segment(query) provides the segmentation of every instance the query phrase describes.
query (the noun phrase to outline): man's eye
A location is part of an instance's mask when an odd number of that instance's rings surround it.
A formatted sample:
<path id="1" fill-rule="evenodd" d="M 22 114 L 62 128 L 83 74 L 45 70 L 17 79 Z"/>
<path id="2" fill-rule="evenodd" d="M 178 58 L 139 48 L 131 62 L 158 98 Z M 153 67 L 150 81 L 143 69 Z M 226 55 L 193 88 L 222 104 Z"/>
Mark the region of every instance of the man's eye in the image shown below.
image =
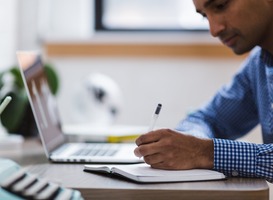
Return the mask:
<path id="1" fill-rule="evenodd" d="M 207 16 L 206 15 L 202 15 L 203 19 L 207 19 Z"/>
<path id="2" fill-rule="evenodd" d="M 228 3 L 228 1 L 226 1 L 220 4 L 215 5 L 215 8 L 218 10 L 224 10 L 226 7 Z"/>
<path id="3" fill-rule="evenodd" d="M 199 13 L 203 18 L 207 18 L 207 15 L 203 13 L 199 12 Z"/>

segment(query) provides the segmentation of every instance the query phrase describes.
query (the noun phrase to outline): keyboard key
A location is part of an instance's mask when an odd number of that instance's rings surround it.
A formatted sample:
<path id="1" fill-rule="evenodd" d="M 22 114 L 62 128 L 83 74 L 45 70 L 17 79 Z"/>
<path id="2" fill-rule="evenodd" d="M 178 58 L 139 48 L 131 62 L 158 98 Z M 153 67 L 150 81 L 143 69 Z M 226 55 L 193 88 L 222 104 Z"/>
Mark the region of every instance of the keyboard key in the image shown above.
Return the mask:
<path id="1" fill-rule="evenodd" d="M 44 179 L 38 179 L 35 183 L 26 189 L 22 194 L 23 196 L 28 198 L 32 198 L 45 188 L 48 184 L 48 183 L 49 182 Z"/>
<path id="2" fill-rule="evenodd" d="M 10 187 L 16 182 L 20 180 L 26 176 L 26 171 L 23 169 L 19 170 L 18 172 L 16 172 L 13 174 L 8 178 L 2 182 L 1 187 L 5 188 L 6 189 Z"/>
<path id="3" fill-rule="evenodd" d="M 19 181 L 16 182 L 16 183 L 12 185 L 11 189 L 13 192 L 20 193 L 24 191 L 25 189 L 36 181 L 37 181 L 37 177 L 33 175 L 27 175 Z"/>
<path id="4" fill-rule="evenodd" d="M 117 153 L 118 149 L 118 145 L 112 144 L 113 145 L 105 144 L 88 144 L 83 148 L 74 153 L 73 156 L 112 156 Z"/>
<path id="5" fill-rule="evenodd" d="M 51 183 L 46 186 L 48 187 L 46 187 L 35 196 L 34 195 L 34 199 L 39 200 L 54 199 L 54 198 L 56 195 L 59 189 L 59 186 L 57 184 Z"/>

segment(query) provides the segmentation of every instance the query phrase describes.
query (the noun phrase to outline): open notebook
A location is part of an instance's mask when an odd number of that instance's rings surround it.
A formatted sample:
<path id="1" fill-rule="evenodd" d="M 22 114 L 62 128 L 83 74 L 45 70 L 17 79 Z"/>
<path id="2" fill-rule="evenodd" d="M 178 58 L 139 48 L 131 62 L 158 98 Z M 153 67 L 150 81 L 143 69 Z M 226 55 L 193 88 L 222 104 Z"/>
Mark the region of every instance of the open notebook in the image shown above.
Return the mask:
<path id="1" fill-rule="evenodd" d="M 133 150 L 137 146 L 133 143 L 121 143 L 117 144 L 103 143 L 68 143 L 66 137 L 61 128 L 61 122 L 58 111 L 57 102 L 49 87 L 47 77 L 44 70 L 42 60 L 40 54 L 36 52 L 18 52 L 17 56 L 21 73 L 29 99 L 29 100 L 36 123 L 42 142 L 46 155 L 50 161 L 57 162 L 79 162 L 88 163 L 92 162 L 99 163 L 138 163 L 144 161 L 134 156 Z"/>
<path id="2" fill-rule="evenodd" d="M 121 176 L 134 181 L 139 182 L 176 182 L 197 181 L 218 180 L 226 178 L 224 174 L 216 171 L 203 169 L 179 170 L 167 170 L 155 169 L 144 163 L 139 164 L 123 165 L 84 165 L 84 171 L 89 172 L 103 173 L 107 173 L 116 175 Z"/>

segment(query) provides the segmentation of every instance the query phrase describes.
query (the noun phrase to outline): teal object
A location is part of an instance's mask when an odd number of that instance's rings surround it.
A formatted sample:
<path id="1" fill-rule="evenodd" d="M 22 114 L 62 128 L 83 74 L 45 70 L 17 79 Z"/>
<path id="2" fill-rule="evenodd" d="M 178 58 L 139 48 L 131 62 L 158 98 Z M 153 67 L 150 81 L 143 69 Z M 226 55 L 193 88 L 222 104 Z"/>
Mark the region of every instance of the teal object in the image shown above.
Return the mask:
<path id="1" fill-rule="evenodd" d="M 22 198 L 18 197 L 18 196 L 11 193 L 1 188 L 0 189 L 0 199 L 7 200 L 24 200 Z"/>
<path id="2" fill-rule="evenodd" d="M 5 180 L 11 175 L 20 169 L 20 166 L 18 164 L 11 160 L 7 159 L 0 158 L 0 184 Z M 11 200 L 22 200 L 22 198 L 18 197 L 18 196 L 11 193 L 1 188 L 0 189 L 0 199 Z"/>
<path id="3" fill-rule="evenodd" d="M 7 178 L 17 171 L 21 168 L 17 163 L 13 161 L 8 159 L 0 158 L 0 184 Z"/>

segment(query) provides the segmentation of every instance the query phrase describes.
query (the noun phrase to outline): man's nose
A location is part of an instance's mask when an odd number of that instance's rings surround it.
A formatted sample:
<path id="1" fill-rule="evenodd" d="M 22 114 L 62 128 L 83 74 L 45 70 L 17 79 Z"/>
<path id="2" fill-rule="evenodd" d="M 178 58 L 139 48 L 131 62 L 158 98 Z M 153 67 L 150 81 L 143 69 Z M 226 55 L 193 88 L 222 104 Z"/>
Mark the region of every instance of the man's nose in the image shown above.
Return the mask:
<path id="1" fill-rule="evenodd" d="M 210 32 L 213 37 L 218 37 L 225 29 L 225 25 L 223 21 L 224 20 L 219 19 L 215 19 L 212 17 L 208 19 L 209 21 Z"/>

